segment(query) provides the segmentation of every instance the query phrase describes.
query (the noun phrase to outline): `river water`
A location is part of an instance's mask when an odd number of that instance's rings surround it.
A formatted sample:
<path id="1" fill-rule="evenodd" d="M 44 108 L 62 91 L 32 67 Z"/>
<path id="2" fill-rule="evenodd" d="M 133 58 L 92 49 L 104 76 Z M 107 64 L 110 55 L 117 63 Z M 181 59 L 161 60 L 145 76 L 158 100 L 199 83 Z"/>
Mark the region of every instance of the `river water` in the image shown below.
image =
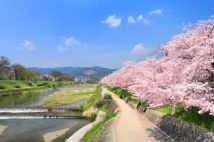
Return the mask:
<path id="1" fill-rule="evenodd" d="M 0 116 L 0 126 L 7 126 L 7 127 L 0 136 L 0 142 L 43 142 L 44 140 L 43 135 L 47 133 L 68 128 L 70 129 L 64 134 L 56 139 L 55 142 L 59 142 L 64 141 L 68 138 L 79 129 L 89 123 L 91 123 L 87 120 L 78 118 L 72 119 L 68 117 L 52 118 L 45 118 L 42 116 L 34 116 L 36 115 L 31 116 L 25 115 L 25 113 L 42 113 L 48 110 L 42 109 L 37 109 L 43 107 L 43 102 L 45 97 L 58 91 L 68 89 L 80 89 L 85 87 L 76 85 L 74 86 L 64 87 L 57 89 L 41 93 L 35 94 L 16 94 L 18 95 L 0 97 L 0 113 L 6 113 L 4 112 L 15 113 L 22 113 L 22 116 Z M 66 108 L 64 109 L 72 108 L 76 106 L 86 102 L 86 100 L 82 100 L 68 105 L 62 106 L 57 106 L 56 109 Z M 95 86 L 84 86 L 89 89 Z M 24 116 L 23 115 L 24 112 Z"/>
<path id="2" fill-rule="evenodd" d="M 0 120 L 0 125 L 5 125 L 9 126 L 6 129 L 0 137 L 0 141 L 3 142 L 42 142 L 44 141 L 43 136 L 44 134 L 67 128 L 69 128 L 69 131 L 65 133 L 65 134 L 58 138 L 59 140 L 57 141 L 64 141 L 68 138 L 79 129 L 85 125 L 89 123 L 89 121 L 82 119 L 37 119 L 31 118 L 33 119 L 12 119 Z"/>

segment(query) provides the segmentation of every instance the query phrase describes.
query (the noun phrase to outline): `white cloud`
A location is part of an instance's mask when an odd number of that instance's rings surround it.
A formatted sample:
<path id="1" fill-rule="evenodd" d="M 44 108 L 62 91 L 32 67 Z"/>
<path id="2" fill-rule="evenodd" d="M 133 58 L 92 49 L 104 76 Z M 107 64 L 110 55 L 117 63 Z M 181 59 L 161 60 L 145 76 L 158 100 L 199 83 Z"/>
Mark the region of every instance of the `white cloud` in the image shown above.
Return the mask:
<path id="1" fill-rule="evenodd" d="M 141 14 L 138 16 L 138 20 L 143 22 L 145 25 L 149 25 L 151 22 L 151 21 L 147 19 Z"/>
<path id="2" fill-rule="evenodd" d="M 81 43 L 81 42 L 77 40 L 73 37 L 67 37 L 69 38 L 64 37 L 60 37 L 60 38 L 64 43 L 65 46 L 67 46 L 80 45 Z"/>
<path id="3" fill-rule="evenodd" d="M 147 19 L 143 19 L 143 23 L 146 25 L 152 24 L 151 23 L 151 21 Z"/>
<path id="4" fill-rule="evenodd" d="M 28 40 L 24 40 L 21 44 L 21 48 L 29 50 L 35 50 L 35 48 L 32 42 Z"/>
<path id="5" fill-rule="evenodd" d="M 117 15 L 112 15 L 110 16 L 103 21 L 100 22 L 102 23 L 110 25 L 108 26 L 114 28 L 116 27 L 119 27 L 122 21 L 122 18 L 118 17 L 115 16 Z"/>
<path id="6" fill-rule="evenodd" d="M 61 39 L 62 44 L 57 47 L 57 48 L 59 52 L 63 52 L 69 49 L 70 47 L 75 46 L 81 46 L 86 47 L 86 44 L 81 43 L 81 42 L 73 37 L 59 37 L 60 41 Z"/>
<path id="7" fill-rule="evenodd" d="M 163 13 L 163 9 L 156 9 L 151 11 L 150 10 L 149 14 L 154 15 L 162 15 Z"/>
<path id="8" fill-rule="evenodd" d="M 57 47 L 59 52 L 63 52 L 67 50 L 67 47 L 63 46 L 59 46 Z"/>
<path id="9" fill-rule="evenodd" d="M 144 45 L 142 44 L 139 44 L 135 45 L 131 52 L 130 53 L 130 54 L 135 55 L 143 53 L 144 49 Z"/>
<path id="10" fill-rule="evenodd" d="M 134 18 L 131 16 L 129 16 L 127 20 L 129 24 L 130 23 L 132 24 L 136 22 Z"/>
<path id="11" fill-rule="evenodd" d="M 141 13 L 138 17 L 138 19 L 139 21 L 144 19 L 144 17 Z"/>

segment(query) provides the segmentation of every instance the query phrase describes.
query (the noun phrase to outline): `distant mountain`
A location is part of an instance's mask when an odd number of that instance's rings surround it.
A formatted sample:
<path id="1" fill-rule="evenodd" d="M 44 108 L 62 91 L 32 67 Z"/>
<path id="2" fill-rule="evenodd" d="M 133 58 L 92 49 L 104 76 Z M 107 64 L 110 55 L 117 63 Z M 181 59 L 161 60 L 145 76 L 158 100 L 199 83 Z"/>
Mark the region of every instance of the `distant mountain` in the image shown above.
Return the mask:
<path id="1" fill-rule="evenodd" d="M 97 66 L 93 67 L 65 67 L 49 68 L 41 68 L 33 67 L 28 69 L 30 69 L 34 71 L 35 71 L 39 72 L 43 74 L 47 74 L 54 70 L 60 71 L 64 73 L 68 73 L 75 76 L 75 77 L 79 77 L 83 78 L 88 77 L 92 77 L 101 78 L 107 75 L 112 73 L 112 72 L 116 70 L 114 69 L 110 69 Z"/>

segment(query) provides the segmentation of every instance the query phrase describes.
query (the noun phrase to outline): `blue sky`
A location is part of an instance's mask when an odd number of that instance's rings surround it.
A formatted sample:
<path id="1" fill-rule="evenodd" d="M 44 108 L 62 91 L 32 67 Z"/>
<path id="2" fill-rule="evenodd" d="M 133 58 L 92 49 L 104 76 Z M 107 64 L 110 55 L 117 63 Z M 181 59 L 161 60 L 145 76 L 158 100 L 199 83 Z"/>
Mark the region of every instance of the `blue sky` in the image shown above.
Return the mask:
<path id="1" fill-rule="evenodd" d="M 122 66 L 123 62 L 130 60 L 137 61 L 150 57 L 159 55 L 159 51 L 158 47 L 169 40 L 174 35 L 181 32 L 182 25 L 190 23 L 194 23 L 199 20 L 207 19 L 214 14 L 214 0 L 124 0 L 36 0 L 0 0 L 0 55 L 9 57 L 12 63 L 21 63 L 28 67 L 51 67 L 74 66 L 101 66 L 111 68 L 118 68 Z"/>

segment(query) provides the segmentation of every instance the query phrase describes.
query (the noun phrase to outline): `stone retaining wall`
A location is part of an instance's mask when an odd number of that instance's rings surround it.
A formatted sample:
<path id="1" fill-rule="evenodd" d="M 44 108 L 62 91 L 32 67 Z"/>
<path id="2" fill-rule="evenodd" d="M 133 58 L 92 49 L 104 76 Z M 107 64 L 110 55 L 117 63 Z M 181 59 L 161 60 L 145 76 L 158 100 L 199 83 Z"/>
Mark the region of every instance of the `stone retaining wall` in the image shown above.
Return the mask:
<path id="1" fill-rule="evenodd" d="M 152 110 L 148 110 L 143 115 L 154 124 L 157 126 L 164 132 L 176 141 L 179 142 L 214 142 L 214 132 L 210 131 L 209 130 L 195 125 L 188 122 L 182 121 L 175 118 L 171 116 L 166 115 L 162 115 L 164 114 Z"/>
<path id="2" fill-rule="evenodd" d="M 161 120 L 162 117 L 163 119 L 164 114 L 162 113 L 156 112 L 152 110 L 147 110 L 145 113 L 140 111 L 140 113 L 146 117 L 149 121 L 158 126 L 158 125 Z"/>
<path id="3" fill-rule="evenodd" d="M 206 129 L 195 125 L 187 122 L 176 119 L 170 116 L 164 115 L 166 116 L 161 117 L 157 125 L 160 129 L 166 133 L 175 140 L 179 142 L 214 142 L 214 132 L 210 131 Z M 150 113 L 149 111 L 146 113 Z"/>
<path id="4" fill-rule="evenodd" d="M 156 111 L 150 110 L 148 110 L 144 113 L 142 110 L 145 108 L 139 108 L 138 111 L 159 128 L 169 136 L 177 142 L 214 142 L 214 132 L 209 130 L 193 124 L 188 122 L 179 120 L 173 117 L 168 115 L 163 115 L 165 114 Z M 129 103 L 129 104 L 132 108 L 136 108 L 135 105 Z"/>

